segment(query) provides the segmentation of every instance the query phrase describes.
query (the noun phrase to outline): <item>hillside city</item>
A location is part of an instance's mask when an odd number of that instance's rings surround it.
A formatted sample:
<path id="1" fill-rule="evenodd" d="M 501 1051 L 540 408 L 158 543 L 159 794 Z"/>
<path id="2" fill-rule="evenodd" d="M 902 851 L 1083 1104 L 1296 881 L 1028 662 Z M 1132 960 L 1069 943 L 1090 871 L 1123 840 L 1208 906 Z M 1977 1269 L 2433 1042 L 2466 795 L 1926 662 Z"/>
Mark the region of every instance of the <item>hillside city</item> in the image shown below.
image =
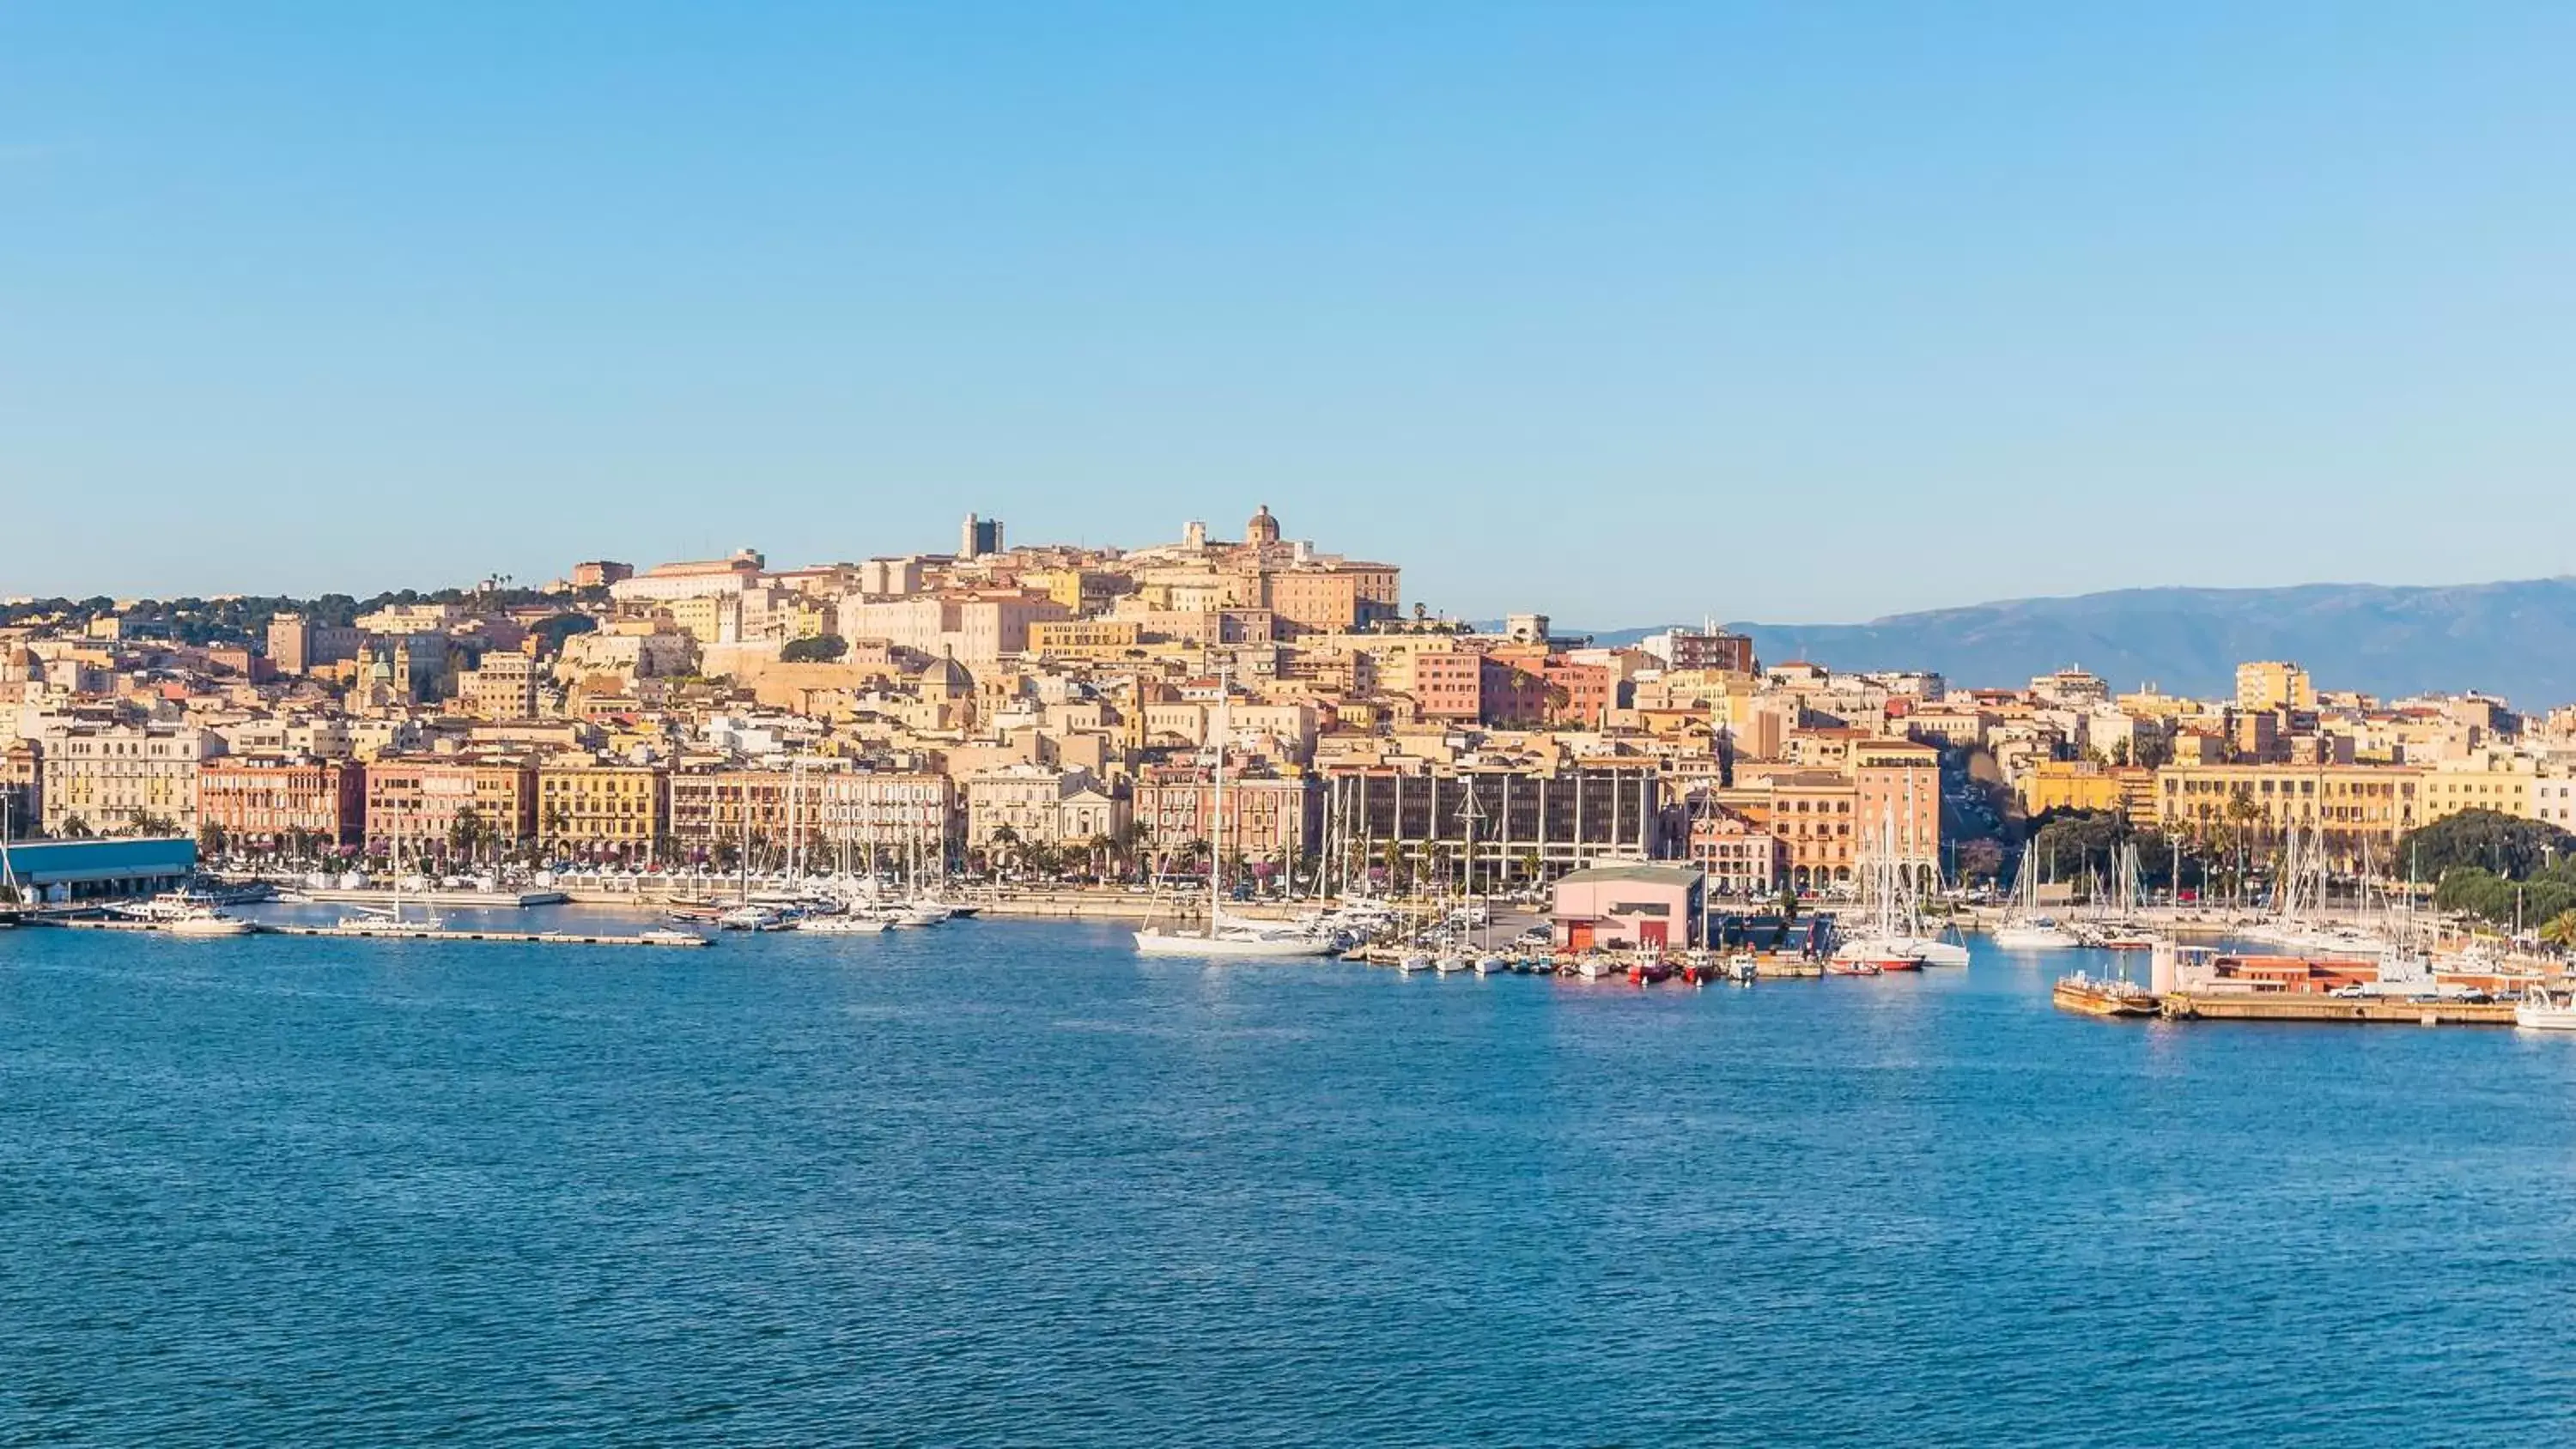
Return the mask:
<path id="1" fill-rule="evenodd" d="M 1994 884 L 2022 862 L 2060 882 L 2103 866 L 2117 837 L 2161 889 L 2232 891 L 2297 838 L 2346 874 L 2405 875 L 2410 834 L 2472 811 L 2530 823 L 2551 840 L 2576 824 L 2576 707 L 2529 715 L 2484 694 L 2385 700 L 2335 690 L 2285 660 L 2243 663 L 2232 698 L 2186 699 L 2069 668 L 2015 685 L 1757 659 L 1746 636 L 1675 628 L 1620 647 L 1557 635 L 1537 612 L 1478 628 L 1403 601 L 1401 568 L 1292 541 L 1265 504 L 1229 539 L 1193 521 L 1176 541 L 1128 549 L 1008 543 L 1001 521 L 968 516 L 954 550 L 776 570 L 759 551 L 644 567 L 597 559 L 536 590 L 495 578 L 473 588 L 357 599 L 9 600 L 0 622 L 0 801 L 10 838 L 186 837 L 207 857 L 477 868 L 512 862 L 717 871 L 896 863 L 988 878 L 1133 880 L 1205 873 L 1211 838 L 1224 840 L 1229 872 L 1273 890 L 1356 881 L 1397 890 L 1471 870 L 1491 888 L 1533 886 L 1606 861 L 1688 861 L 1723 898 L 1847 897 L 1875 857 L 1924 887 Z"/>

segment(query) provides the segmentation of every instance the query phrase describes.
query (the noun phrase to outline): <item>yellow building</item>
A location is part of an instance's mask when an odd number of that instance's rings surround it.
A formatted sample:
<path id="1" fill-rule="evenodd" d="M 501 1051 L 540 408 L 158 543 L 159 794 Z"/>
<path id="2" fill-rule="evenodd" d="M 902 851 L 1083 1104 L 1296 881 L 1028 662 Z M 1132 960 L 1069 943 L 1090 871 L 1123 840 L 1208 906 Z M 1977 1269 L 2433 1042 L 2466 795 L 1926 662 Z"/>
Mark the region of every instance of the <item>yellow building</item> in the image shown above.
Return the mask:
<path id="1" fill-rule="evenodd" d="M 2322 835 L 2331 853 L 2356 859 L 2366 847 L 2381 861 L 2390 861 L 2399 836 L 2425 822 L 2423 769 L 2368 765 L 2202 764 L 2167 766 L 2154 771 L 2155 824 L 2166 831 L 2209 836 L 2240 828 L 2266 840 L 2282 840 L 2292 827 Z"/>
<path id="2" fill-rule="evenodd" d="M 2121 779 L 2108 767 L 2085 761 L 2050 761 L 2038 763 L 2019 783 L 2024 813 L 2035 816 L 2054 810 L 2104 812 L 2125 810 L 2126 800 Z"/>
<path id="3" fill-rule="evenodd" d="M 648 858 L 666 831 L 668 806 L 667 775 L 654 767 L 583 764 L 543 767 L 538 770 L 537 827 L 541 843 L 572 856 L 640 860 Z"/>
<path id="4" fill-rule="evenodd" d="M 2465 760 L 2445 761 L 2433 766 L 2425 781 L 2423 819 L 2427 822 L 2470 810 L 2482 809 L 2522 818 L 2536 818 L 2536 766 L 2531 759 L 2500 753 L 2482 752 Z"/>
<path id="5" fill-rule="evenodd" d="M 2241 662 L 2236 671 L 2236 705 L 2241 711 L 2268 711 L 2282 709 L 2313 711 L 2317 703 L 2312 681 L 2306 671 L 2297 664 L 2281 661 Z"/>
<path id="6" fill-rule="evenodd" d="M 1032 622 L 1028 629 L 1028 652 L 1063 659 L 1088 660 L 1119 659 L 1144 649 L 1142 623 L 1130 620 L 1082 619 Z"/>

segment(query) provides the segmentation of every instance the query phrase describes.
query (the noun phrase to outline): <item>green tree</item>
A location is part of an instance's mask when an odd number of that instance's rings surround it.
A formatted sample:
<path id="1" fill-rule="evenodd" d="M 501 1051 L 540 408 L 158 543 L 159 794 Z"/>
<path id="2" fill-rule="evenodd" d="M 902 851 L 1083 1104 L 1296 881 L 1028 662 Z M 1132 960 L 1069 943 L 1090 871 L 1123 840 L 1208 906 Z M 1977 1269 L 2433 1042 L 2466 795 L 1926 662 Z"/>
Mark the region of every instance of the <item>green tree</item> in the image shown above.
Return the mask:
<path id="1" fill-rule="evenodd" d="M 813 637 L 792 640 L 782 647 L 779 657 L 782 663 L 836 662 L 847 653 L 848 645 L 845 640 L 837 636 L 827 634 Z"/>
<path id="2" fill-rule="evenodd" d="M 548 656 L 560 653 L 565 641 L 572 636 L 595 631 L 598 626 L 597 620 L 589 616 L 575 613 L 564 613 L 541 621 L 529 631 L 540 641 L 540 656 Z"/>
<path id="3" fill-rule="evenodd" d="M 2441 882 L 2454 869 L 2477 868 L 2513 880 L 2527 879 L 2553 861 L 2568 858 L 2576 838 L 2558 827 L 2485 809 L 2474 809 L 2456 813 L 2407 833 L 2398 843 L 2398 861 L 2410 880 Z"/>

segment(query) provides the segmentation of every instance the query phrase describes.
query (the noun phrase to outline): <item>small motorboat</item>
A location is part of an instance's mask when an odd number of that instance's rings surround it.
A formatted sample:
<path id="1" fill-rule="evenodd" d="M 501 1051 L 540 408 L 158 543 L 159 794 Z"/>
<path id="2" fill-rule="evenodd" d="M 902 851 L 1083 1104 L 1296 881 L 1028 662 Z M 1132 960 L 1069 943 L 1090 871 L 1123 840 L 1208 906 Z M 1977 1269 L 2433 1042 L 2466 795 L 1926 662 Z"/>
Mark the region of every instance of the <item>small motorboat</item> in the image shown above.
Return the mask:
<path id="1" fill-rule="evenodd" d="M 2520 1028 L 2545 1031 L 2576 1031 L 2576 989 L 2554 997 L 2546 988 L 2534 987 L 2526 992 L 2524 998 L 2515 1008 L 2515 1024 Z"/>
<path id="2" fill-rule="evenodd" d="M 772 932 L 792 929 L 796 922 L 785 913 L 767 906 L 755 905 L 743 905 L 726 911 L 718 917 L 716 923 L 724 929 L 759 932 Z"/>
<path id="3" fill-rule="evenodd" d="M 164 928 L 170 935 L 193 938 L 217 938 L 250 935 L 257 929 L 250 921 L 228 915 L 208 907 L 198 907 L 167 920 Z"/>
<path id="4" fill-rule="evenodd" d="M 806 916 L 794 924 L 800 934 L 849 936 L 881 934 L 893 929 L 893 922 L 880 916 L 853 913 L 825 916 Z"/>

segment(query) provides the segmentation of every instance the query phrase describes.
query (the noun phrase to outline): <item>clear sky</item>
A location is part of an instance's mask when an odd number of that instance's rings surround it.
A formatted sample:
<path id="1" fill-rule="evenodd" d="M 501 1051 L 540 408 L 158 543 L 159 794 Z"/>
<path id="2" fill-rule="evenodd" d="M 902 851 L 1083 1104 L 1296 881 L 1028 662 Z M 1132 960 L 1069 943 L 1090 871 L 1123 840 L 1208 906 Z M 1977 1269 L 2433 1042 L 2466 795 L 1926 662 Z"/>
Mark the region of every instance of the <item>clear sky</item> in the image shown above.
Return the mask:
<path id="1" fill-rule="evenodd" d="M 1408 596 L 1478 617 L 1526 606 L 1593 629 L 1714 615 L 1816 623 L 1976 599 L 2153 583 L 2451 582 L 2569 572 L 2576 531 L 2576 5 L 2553 3 L 1775 4 L 1226 4 L 120 3 L 0 2 L 0 593 L 358 592 L 761 546 L 778 565 L 952 547 L 963 511 L 1003 516 L 1015 540 L 1160 541 L 1195 516 L 1230 534 L 1260 501 L 1324 547 L 1405 563 Z"/>

